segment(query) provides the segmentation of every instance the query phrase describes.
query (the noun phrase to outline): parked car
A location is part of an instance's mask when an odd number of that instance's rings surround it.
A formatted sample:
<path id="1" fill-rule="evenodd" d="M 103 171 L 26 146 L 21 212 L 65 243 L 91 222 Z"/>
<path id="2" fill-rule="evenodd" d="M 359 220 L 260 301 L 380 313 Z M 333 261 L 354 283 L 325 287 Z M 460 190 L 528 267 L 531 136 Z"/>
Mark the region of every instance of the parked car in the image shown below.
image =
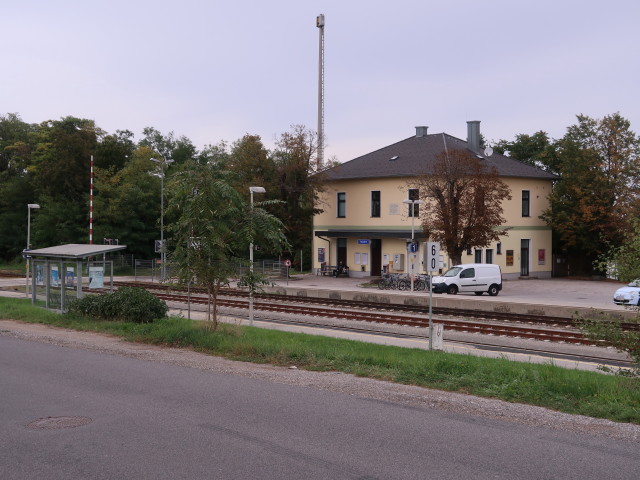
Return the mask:
<path id="1" fill-rule="evenodd" d="M 633 281 L 626 286 L 620 288 L 614 293 L 613 298 L 614 303 L 620 305 L 627 305 L 640 306 L 640 279 L 638 279 Z"/>
<path id="2" fill-rule="evenodd" d="M 482 295 L 485 291 L 491 296 L 496 296 L 502 288 L 502 280 L 500 266 L 493 264 L 462 264 L 451 268 L 441 276 L 437 276 L 432 279 L 433 293 L 445 293 L 454 295 L 459 292 L 464 293 L 469 293 L 473 292 L 477 295 Z"/>

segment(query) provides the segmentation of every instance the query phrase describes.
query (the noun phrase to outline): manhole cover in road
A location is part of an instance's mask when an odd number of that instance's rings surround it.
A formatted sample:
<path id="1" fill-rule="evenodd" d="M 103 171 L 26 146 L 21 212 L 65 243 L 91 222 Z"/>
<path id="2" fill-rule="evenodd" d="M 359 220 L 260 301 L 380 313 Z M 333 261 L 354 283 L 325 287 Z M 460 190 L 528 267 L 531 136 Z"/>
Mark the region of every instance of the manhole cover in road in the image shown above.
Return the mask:
<path id="1" fill-rule="evenodd" d="M 33 429 L 55 429 L 72 428 L 86 425 L 92 422 L 92 419 L 88 417 L 76 416 L 63 416 L 61 417 L 49 417 L 36 420 L 28 424 L 27 427 Z"/>

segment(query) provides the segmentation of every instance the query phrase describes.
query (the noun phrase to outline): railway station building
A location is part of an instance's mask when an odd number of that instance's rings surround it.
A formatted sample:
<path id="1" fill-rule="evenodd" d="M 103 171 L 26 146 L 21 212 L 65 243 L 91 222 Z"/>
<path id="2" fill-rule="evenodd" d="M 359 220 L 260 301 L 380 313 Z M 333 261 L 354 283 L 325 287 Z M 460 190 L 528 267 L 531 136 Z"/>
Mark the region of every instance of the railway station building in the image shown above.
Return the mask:
<path id="1" fill-rule="evenodd" d="M 467 141 L 444 133 L 429 134 L 427 127 L 416 127 L 415 135 L 327 170 L 325 188 L 319 195 L 319 207 L 324 211 L 314 217 L 313 254 L 313 266 L 319 274 L 341 263 L 349 267 L 349 275 L 361 277 L 378 276 L 384 271 L 392 273 L 424 272 L 424 242 L 431 240 L 424 237 L 420 215 L 420 205 L 409 201 L 418 199 L 419 191 L 411 186 L 415 179 L 429 170 L 441 153 L 456 150 L 464 150 L 480 159 L 490 168 L 495 168 L 500 178 L 510 189 L 511 199 L 503 201 L 503 216 L 507 222 L 499 229 L 508 231 L 488 247 L 468 249 L 462 256 L 462 263 L 492 263 L 500 265 L 504 278 L 534 277 L 547 279 L 552 273 L 552 230 L 539 217 L 549 206 L 548 197 L 557 176 L 504 155 L 482 150 L 480 143 L 480 121 L 469 121 L 467 125 Z M 440 254 L 442 271 L 453 265 L 451 261 L 442 250 Z M 416 246 L 411 247 L 412 231 Z"/>

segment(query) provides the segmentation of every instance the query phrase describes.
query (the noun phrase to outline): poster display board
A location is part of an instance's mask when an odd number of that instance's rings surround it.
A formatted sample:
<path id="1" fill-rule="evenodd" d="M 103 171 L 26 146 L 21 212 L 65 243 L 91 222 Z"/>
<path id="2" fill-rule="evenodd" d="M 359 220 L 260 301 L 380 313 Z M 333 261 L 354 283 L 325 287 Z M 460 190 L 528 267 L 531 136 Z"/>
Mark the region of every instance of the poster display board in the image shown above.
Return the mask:
<path id="1" fill-rule="evenodd" d="M 75 286 L 75 269 L 76 268 L 67 266 L 66 268 L 65 281 L 65 286 L 68 288 L 74 288 Z"/>
<path id="2" fill-rule="evenodd" d="M 103 267 L 89 267 L 89 288 L 104 288 L 104 271 Z"/>
<path id="3" fill-rule="evenodd" d="M 59 285 L 59 273 L 58 266 L 54 265 L 55 266 L 51 266 L 51 286 L 54 287 L 58 287 Z"/>

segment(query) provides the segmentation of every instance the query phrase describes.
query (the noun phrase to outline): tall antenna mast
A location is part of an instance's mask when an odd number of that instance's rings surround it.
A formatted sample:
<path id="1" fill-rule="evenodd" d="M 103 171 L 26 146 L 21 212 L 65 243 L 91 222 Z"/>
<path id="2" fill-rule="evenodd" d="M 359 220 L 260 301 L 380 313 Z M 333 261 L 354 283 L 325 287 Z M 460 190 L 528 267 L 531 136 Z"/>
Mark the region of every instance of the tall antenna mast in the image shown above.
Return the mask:
<path id="1" fill-rule="evenodd" d="M 319 67 L 318 90 L 318 128 L 317 132 L 318 136 L 317 161 L 317 168 L 320 169 L 323 167 L 324 147 L 324 34 L 325 18 L 324 14 L 320 14 L 316 20 L 316 25 L 319 29 Z"/>
<path id="2" fill-rule="evenodd" d="M 94 175 L 94 159 L 92 154 L 90 160 L 90 181 L 89 216 L 89 244 L 92 245 L 93 235 L 93 197 Z"/>

